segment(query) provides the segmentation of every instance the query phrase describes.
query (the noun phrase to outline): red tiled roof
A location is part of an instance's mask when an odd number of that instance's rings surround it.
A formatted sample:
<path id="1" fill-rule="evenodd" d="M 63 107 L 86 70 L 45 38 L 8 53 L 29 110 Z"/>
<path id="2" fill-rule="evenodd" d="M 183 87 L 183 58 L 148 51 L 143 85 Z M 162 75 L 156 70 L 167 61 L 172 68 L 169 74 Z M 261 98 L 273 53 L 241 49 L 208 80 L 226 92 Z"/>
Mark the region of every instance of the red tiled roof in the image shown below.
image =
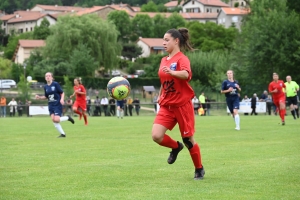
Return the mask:
<path id="1" fill-rule="evenodd" d="M 185 19 L 217 19 L 218 13 L 178 13 Z"/>
<path id="2" fill-rule="evenodd" d="M 221 7 L 230 7 L 229 5 L 225 3 L 220 0 L 198 0 L 196 1 L 204 5 L 214 6 Z M 190 1 L 186 1 L 184 4 L 184 5 L 188 3 L 189 2 L 191 1 L 189 0 Z"/>
<path id="3" fill-rule="evenodd" d="M 19 45 L 24 48 L 35 48 L 45 46 L 45 40 L 19 40 Z"/>
<path id="4" fill-rule="evenodd" d="M 1 21 L 5 21 L 13 18 L 16 16 L 13 14 L 9 14 L 11 15 L 5 15 L 1 17 L 0 18 Z"/>
<path id="5" fill-rule="evenodd" d="M 178 1 L 177 0 L 175 1 L 171 1 L 167 3 L 164 4 L 165 7 L 176 7 L 178 5 Z M 184 1 L 181 1 L 180 5 L 183 5 Z"/>
<path id="6" fill-rule="evenodd" d="M 136 12 L 140 12 L 141 8 L 140 7 L 136 7 L 132 6 L 131 8 Z"/>
<path id="7" fill-rule="evenodd" d="M 38 12 L 33 12 L 29 11 L 27 12 L 23 12 L 19 13 L 21 14 L 17 13 L 15 15 L 19 14 L 19 17 L 17 17 L 8 21 L 7 23 L 15 23 L 27 21 L 35 21 L 43 17 L 48 15 L 49 14 L 45 14 Z"/>
<path id="8" fill-rule="evenodd" d="M 85 14 L 89 14 L 95 12 L 96 12 L 104 8 L 106 6 L 95 6 L 91 8 L 87 8 L 84 10 L 79 11 L 78 10 L 77 15 L 81 15 L 80 16 Z"/>
<path id="9" fill-rule="evenodd" d="M 139 38 L 139 40 L 143 42 L 149 46 L 150 47 L 163 47 L 163 39 L 161 38 Z"/>
<path id="10" fill-rule="evenodd" d="M 39 7 L 45 10 L 60 11 L 66 11 L 71 12 L 72 10 L 74 11 L 78 11 L 83 10 L 85 9 L 81 7 L 67 6 L 62 6 L 54 5 L 56 6 L 50 5 L 42 5 L 38 4 L 35 6 L 33 7 Z"/>
<path id="11" fill-rule="evenodd" d="M 222 8 L 223 12 L 227 15 L 245 15 L 250 13 L 250 10 L 249 9 L 235 8 Z"/>

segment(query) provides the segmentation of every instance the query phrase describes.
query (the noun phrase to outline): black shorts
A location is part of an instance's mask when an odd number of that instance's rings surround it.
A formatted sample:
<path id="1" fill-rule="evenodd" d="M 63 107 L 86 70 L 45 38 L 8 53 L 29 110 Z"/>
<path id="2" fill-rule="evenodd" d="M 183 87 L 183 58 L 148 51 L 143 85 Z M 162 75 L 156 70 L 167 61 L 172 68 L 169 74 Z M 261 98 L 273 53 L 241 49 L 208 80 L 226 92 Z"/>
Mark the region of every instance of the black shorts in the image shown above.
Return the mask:
<path id="1" fill-rule="evenodd" d="M 298 105 L 298 101 L 297 96 L 293 96 L 295 97 L 287 97 L 288 105 L 294 104 L 292 105 Z"/>

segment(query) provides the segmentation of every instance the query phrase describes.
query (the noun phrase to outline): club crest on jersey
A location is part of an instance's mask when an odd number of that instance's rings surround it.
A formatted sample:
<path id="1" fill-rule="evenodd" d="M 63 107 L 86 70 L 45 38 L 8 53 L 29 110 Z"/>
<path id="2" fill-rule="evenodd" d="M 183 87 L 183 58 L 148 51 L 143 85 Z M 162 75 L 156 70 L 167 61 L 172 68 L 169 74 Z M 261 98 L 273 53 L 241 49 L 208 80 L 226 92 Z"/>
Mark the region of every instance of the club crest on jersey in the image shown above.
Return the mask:
<path id="1" fill-rule="evenodd" d="M 280 83 L 280 86 L 282 86 L 282 83 Z"/>
<path id="2" fill-rule="evenodd" d="M 171 63 L 170 68 L 172 71 L 175 71 L 177 67 L 177 63 Z"/>
<path id="3" fill-rule="evenodd" d="M 51 86 L 51 90 L 54 91 L 55 89 L 55 87 L 53 86 Z"/>

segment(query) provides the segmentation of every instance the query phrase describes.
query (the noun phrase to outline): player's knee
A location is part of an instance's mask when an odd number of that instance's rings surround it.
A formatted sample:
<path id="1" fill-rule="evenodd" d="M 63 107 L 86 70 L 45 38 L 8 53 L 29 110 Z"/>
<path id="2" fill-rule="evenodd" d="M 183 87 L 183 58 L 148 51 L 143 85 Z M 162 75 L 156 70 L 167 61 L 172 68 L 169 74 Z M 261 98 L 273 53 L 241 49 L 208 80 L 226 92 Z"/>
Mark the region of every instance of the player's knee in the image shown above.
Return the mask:
<path id="1" fill-rule="evenodd" d="M 193 143 L 191 142 L 189 138 L 182 138 L 183 142 L 188 149 L 191 149 L 193 147 Z"/>

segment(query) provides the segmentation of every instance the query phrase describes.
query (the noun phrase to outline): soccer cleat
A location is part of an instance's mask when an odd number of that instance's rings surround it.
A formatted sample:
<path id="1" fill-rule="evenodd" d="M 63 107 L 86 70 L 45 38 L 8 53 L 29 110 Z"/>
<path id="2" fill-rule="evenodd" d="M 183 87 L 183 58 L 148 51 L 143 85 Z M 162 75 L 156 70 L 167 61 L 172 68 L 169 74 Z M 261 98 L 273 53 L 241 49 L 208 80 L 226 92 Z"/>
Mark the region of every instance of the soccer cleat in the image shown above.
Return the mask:
<path id="1" fill-rule="evenodd" d="M 173 150 L 171 151 L 167 161 L 169 164 L 172 164 L 176 161 L 178 153 L 184 148 L 183 144 L 178 141 L 177 140 L 178 146 L 179 147 L 175 149 L 171 149 Z"/>
<path id="2" fill-rule="evenodd" d="M 204 178 L 205 172 L 203 165 L 202 168 L 196 169 L 195 171 L 194 180 L 202 180 Z"/>
<path id="3" fill-rule="evenodd" d="M 68 117 L 68 121 L 70 121 L 73 125 L 75 123 L 74 119 L 69 115 L 67 115 Z"/>
<path id="4" fill-rule="evenodd" d="M 62 134 L 57 137 L 60 138 L 66 137 L 66 135 Z"/>
<path id="5" fill-rule="evenodd" d="M 236 127 L 235 130 L 240 130 L 240 127 Z"/>
<path id="6" fill-rule="evenodd" d="M 285 125 L 285 121 L 282 121 L 282 125 Z"/>

